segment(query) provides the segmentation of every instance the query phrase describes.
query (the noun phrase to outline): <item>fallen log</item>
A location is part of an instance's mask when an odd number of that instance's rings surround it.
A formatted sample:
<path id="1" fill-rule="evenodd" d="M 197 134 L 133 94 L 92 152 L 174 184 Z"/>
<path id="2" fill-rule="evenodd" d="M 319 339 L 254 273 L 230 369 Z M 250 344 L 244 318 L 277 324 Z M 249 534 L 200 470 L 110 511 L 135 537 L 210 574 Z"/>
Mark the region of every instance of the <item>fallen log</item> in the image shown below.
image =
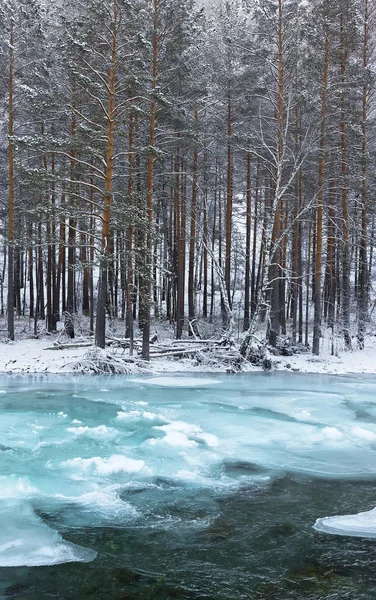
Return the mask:
<path id="1" fill-rule="evenodd" d="M 58 350 L 73 349 L 89 347 L 93 346 L 93 342 L 81 342 L 83 343 L 62 344 L 58 343 L 54 344 L 51 346 L 45 347 L 44 350 Z"/>

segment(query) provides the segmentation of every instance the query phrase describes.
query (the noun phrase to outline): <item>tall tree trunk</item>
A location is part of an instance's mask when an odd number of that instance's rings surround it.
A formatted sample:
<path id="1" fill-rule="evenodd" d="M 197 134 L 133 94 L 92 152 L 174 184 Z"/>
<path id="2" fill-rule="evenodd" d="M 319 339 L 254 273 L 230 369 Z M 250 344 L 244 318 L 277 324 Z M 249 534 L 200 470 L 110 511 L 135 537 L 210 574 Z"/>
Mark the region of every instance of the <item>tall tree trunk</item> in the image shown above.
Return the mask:
<path id="1" fill-rule="evenodd" d="M 351 299 L 350 286 L 350 271 L 351 265 L 350 242 L 349 215 L 348 184 L 347 131 L 346 104 L 347 85 L 346 76 L 348 61 L 348 52 L 344 21 L 345 16 L 342 12 L 341 17 L 341 64 L 340 68 L 341 82 L 341 94 L 340 107 L 341 111 L 340 128 L 341 158 L 342 192 L 343 239 L 343 252 L 342 259 L 343 263 L 342 276 L 342 307 L 343 331 L 345 346 L 347 349 L 351 349 L 350 321 L 350 303 Z"/>
<path id="2" fill-rule="evenodd" d="M 133 114 L 131 113 L 129 118 L 128 133 L 128 179 L 127 184 L 128 188 L 128 210 L 129 218 L 127 236 L 127 275 L 126 306 L 126 337 L 129 337 L 130 342 L 129 351 L 130 356 L 133 356 L 134 331 L 133 322 L 132 300 L 133 290 L 133 212 L 133 170 L 134 166 L 133 153 L 133 133 L 134 125 Z"/>
<path id="3" fill-rule="evenodd" d="M 181 313 L 180 314 L 181 307 L 180 296 L 181 288 L 180 279 L 181 281 L 180 258 L 181 216 L 181 208 L 180 204 L 181 200 L 181 179 L 182 175 L 180 169 L 180 148 L 178 148 L 175 163 L 175 179 L 174 202 L 174 262 L 175 284 L 175 311 L 176 333 L 176 339 L 181 339 L 182 332 Z"/>
<path id="4" fill-rule="evenodd" d="M 188 316 L 191 326 L 189 329 L 189 334 L 192 335 L 192 331 L 191 327 L 194 328 L 196 316 L 195 311 L 195 294 L 194 279 L 195 257 L 196 240 L 197 218 L 197 202 L 198 180 L 198 134 L 197 130 L 198 126 L 198 109 L 196 103 L 194 111 L 194 123 L 196 131 L 194 143 L 193 166 L 192 191 L 190 226 L 189 253 L 188 278 Z"/>
<path id="5" fill-rule="evenodd" d="M 325 43 L 322 88 L 322 99 L 321 116 L 319 162 L 318 189 L 316 219 L 316 242 L 315 265 L 315 279 L 314 302 L 314 320 L 313 343 L 312 350 L 314 354 L 319 355 L 320 351 L 321 323 L 321 300 L 322 258 L 322 235 L 323 213 L 324 172 L 325 160 L 325 143 L 326 129 L 327 107 L 328 71 L 329 63 L 329 41 L 327 36 L 325 36 Z"/>
<path id="6" fill-rule="evenodd" d="M 282 305 L 281 292 L 282 280 L 285 276 L 281 269 L 281 258 L 282 258 L 280 237 L 282 229 L 282 217 L 283 199 L 281 194 L 284 148 L 284 79 L 284 55 L 283 32 L 283 0 L 278 0 L 278 23 L 277 34 L 278 56 L 278 96 L 277 129 L 277 142 L 276 173 L 274 199 L 273 204 L 275 208 L 274 221 L 270 246 L 269 286 L 270 292 L 270 312 L 268 334 L 268 340 L 270 345 L 275 347 L 280 333 L 281 321 L 281 310 L 285 310 Z"/>
<path id="7" fill-rule="evenodd" d="M 8 338 L 13 341 L 14 339 L 14 145 L 13 141 L 14 129 L 14 100 L 13 96 L 14 88 L 14 63 L 15 59 L 14 50 L 14 24 L 13 17 L 11 17 L 10 28 L 9 51 L 9 87 L 8 91 L 9 95 L 8 112 L 8 154 L 9 176 L 9 193 L 8 216 L 8 293 L 7 301 Z"/>
<path id="8" fill-rule="evenodd" d="M 212 228 L 211 251 L 211 278 L 210 311 L 209 316 L 210 322 L 212 322 L 214 313 L 215 301 L 215 266 L 214 261 L 216 237 L 217 218 L 218 206 L 218 197 L 219 193 L 218 186 L 218 163 L 216 158 L 215 170 L 214 193 L 214 198 L 213 219 Z"/>
<path id="9" fill-rule="evenodd" d="M 57 322 L 60 318 L 59 293 L 57 286 L 57 274 L 56 251 L 56 197 L 55 182 L 54 180 L 56 175 L 55 170 L 55 155 L 52 153 L 51 162 L 51 172 L 52 176 L 51 189 L 51 234 L 52 238 L 51 243 L 52 264 L 51 268 L 52 284 L 52 307 L 53 321 L 52 325 L 55 332 L 57 327 Z"/>
<path id="10" fill-rule="evenodd" d="M 75 311 L 75 280 L 76 258 L 76 231 L 77 227 L 76 214 L 76 204 L 75 195 L 77 191 L 77 184 L 73 183 L 76 178 L 76 153 L 72 148 L 70 163 L 70 176 L 71 180 L 70 187 L 69 215 L 68 226 L 68 261 L 67 284 L 66 309 L 65 322 L 66 331 L 71 338 L 75 336 L 73 315 Z M 71 135 L 72 145 L 74 146 L 77 129 L 77 119 L 73 111 L 71 125 Z M 72 91 L 73 99 L 75 95 L 74 87 Z"/>
<path id="11" fill-rule="evenodd" d="M 43 320 L 45 319 L 45 312 L 44 289 L 44 279 L 43 256 L 43 250 L 42 227 L 42 222 L 40 217 L 38 220 L 37 253 L 37 288 L 38 292 L 37 297 L 37 309 L 35 318 Z"/>
<path id="12" fill-rule="evenodd" d="M 142 298 L 144 317 L 143 329 L 142 358 L 146 360 L 150 360 L 150 304 L 152 264 L 153 232 L 153 203 L 154 181 L 155 142 L 156 126 L 156 105 L 155 92 L 157 84 L 158 51 L 159 43 L 159 8 L 160 0 L 153 0 L 153 31 L 152 54 L 152 80 L 151 91 L 150 114 L 149 151 L 147 165 L 147 236 L 145 268 L 146 271 L 142 288 Z"/>
<path id="13" fill-rule="evenodd" d="M 368 215 L 368 143 L 367 135 L 368 101 L 368 77 L 369 55 L 369 9 L 368 0 L 365 0 L 364 7 L 364 24 L 363 47 L 363 74 L 364 80 L 362 94 L 362 189 L 361 196 L 362 200 L 361 213 L 361 229 L 359 255 L 359 283 L 358 306 L 358 342 L 360 349 L 364 349 L 364 337 L 367 319 L 369 291 L 367 255 Z"/>
<path id="14" fill-rule="evenodd" d="M 34 301 L 34 278 L 33 263 L 34 265 L 33 256 L 33 223 L 30 216 L 29 218 L 30 219 L 29 223 L 28 230 L 29 235 L 28 256 L 28 268 L 29 290 L 29 316 L 31 320 L 34 316 L 34 308 L 35 310 Z"/>
<path id="15" fill-rule="evenodd" d="M 230 308 L 231 310 L 231 261 L 232 239 L 232 223 L 233 201 L 233 176 L 232 171 L 233 167 L 232 160 L 232 110 L 231 83 L 228 81 L 227 110 L 227 191 L 226 214 L 226 249 L 225 272 L 225 278 L 228 300 Z"/>
<path id="16" fill-rule="evenodd" d="M 60 210 L 59 241 L 59 251 L 57 273 L 57 281 L 56 286 L 58 300 L 60 296 L 60 288 L 61 290 L 61 309 L 64 314 L 66 308 L 66 287 L 65 283 L 66 279 L 65 277 L 66 273 L 66 213 L 65 215 L 66 206 L 65 189 L 63 184 L 61 196 Z"/>
<path id="17" fill-rule="evenodd" d="M 258 213 L 260 177 L 260 173 L 261 163 L 260 158 L 258 158 L 256 175 L 255 190 L 254 218 L 253 227 L 252 254 L 252 260 L 251 283 L 251 316 L 253 317 L 256 311 L 257 303 L 256 275 L 256 261 L 257 239 L 258 217 Z"/>
<path id="18" fill-rule="evenodd" d="M 108 263 L 111 258 L 109 250 L 110 240 L 110 226 L 113 180 L 114 157 L 115 143 L 115 105 L 116 83 L 117 41 L 118 25 L 118 16 L 117 1 L 113 0 L 113 26 L 111 30 L 111 57 L 108 80 L 107 131 L 106 141 L 107 145 L 106 152 L 105 175 L 104 204 L 102 218 L 102 225 L 101 248 L 99 271 L 98 293 L 96 317 L 95 340 L 96 345 L 101 348 L 105 348 L 106 324 L 106 311 L 108 279 Z"/>
<path id="19" fill-rule="evenodd" d="M 300 209 L 300 183 L 301 173 L 299 169 L 295 177 L 295 197 L 293 219 L 292 258 L 292 279 L 291 283 L 292 325 L 292 343 L 295 344 L 297 337 L 298 315 L 298 303 L 300 276 L 299 269 L 301 261 L 300 256 L 301 251 L 300 244 L 300 220 L 298 217 Z M 299 111 L 299 107 L 297 104 L 296 111 L 296 120 L 295 124 L 296 128 L 295 141 L 296 153 L 298 154 L 300 150 L 300 134 Z"/>
<path id="20" fill-rule="evenodd" d="M 252 161 L 251 153 L 247 153 L 246 179 L 247 183 L 246 196 L 246 238 L 245 261 L 245 291 L 244 308 L 243 331 L 247 331 L 250 324 L 250 263 L 251 241 L 251 159 Z"/>
<path id="21" fill-rule="evenodd" d="M 335 183 L 332 177 L 329 182 L 329 196 L 327 238 L 327 249 L 325 283 L 326 314 L 328 326 L 333 328 L 334 324 L 335 316 L 336 288 L 336 243 L 335 220 Z"/>
<path id="22" fill-rule="evenodd" d="M 187 190 L 186 185 L 185 163 L 183 158 L 181 166 L 182 173 L 181 178 L 181 212 L 180 216 L 181 220 L 180 225 L 179 250 L 179 283 L 180 289 L 179 294 L 180 310 L 179 308 L 180 320 L 180 333 L 181 335 L 184 324 L 185 312 L 185 290 L 186 270 L 185 266 L 186 260 L 186 212 L 187 214 L 186 205 L 187 202 L 186 195 Z"/>
<path id="23" fill-rule="evenodd" d="M 208 157 L 207 152 L 205 149 L 204 162 L 204 182 L 203 205 L 203 317 L 206 318 L 208 317 L 208 244 L 209 240 L 208 239 L 208 180 L 207 182 L 208 174 L 207 170 L 208 168 Z"/>

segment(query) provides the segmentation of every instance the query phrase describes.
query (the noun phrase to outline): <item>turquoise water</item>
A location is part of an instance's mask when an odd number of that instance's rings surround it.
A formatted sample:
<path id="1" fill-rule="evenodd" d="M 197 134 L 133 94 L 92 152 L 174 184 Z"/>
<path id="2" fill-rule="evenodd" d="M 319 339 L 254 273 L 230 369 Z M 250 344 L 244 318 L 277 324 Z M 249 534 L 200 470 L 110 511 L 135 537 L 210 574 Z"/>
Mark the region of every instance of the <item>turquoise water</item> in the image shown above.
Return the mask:
<path id="1" fill-rule="evenodd" d="M 198 600 L 255 598 L 266 599 L 372 599 L 376 597 L 375 553 L 376 515 L 373 510 L 376 504 L 376 378 L 259 373 L 250 375 L 121 377 L 59 376 L 0 376 L 0 598 L 35 599 L 149 599 L 192 598 Z"/>

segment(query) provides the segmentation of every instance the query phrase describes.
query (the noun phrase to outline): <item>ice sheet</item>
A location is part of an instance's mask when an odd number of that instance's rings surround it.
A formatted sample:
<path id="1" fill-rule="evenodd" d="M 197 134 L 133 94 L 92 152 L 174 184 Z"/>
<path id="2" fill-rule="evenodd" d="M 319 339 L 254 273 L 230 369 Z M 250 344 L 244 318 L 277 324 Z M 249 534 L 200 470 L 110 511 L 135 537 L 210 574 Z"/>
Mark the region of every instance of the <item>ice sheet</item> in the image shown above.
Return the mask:
<path id="1" fill-rule="evenodd" d="M 369 511 L 357 513 L 359 514 L 328 517 L 316 520 L 314 527 L 317 531 L 332 534 L 357 537 L 376 538 L 376 508 Z"/>
<path id="2" fill-rule="evenodd" d="M 56 531 L 48 527 L 35 513 L 28 503 L 17 501 L 9 501 L 2 504 L 0 510 L 0 567 L 35 566 L 51 565 L 69 562 L 91 562 L 95 557 L 97 552 L 63 540 L 62 536 Z"/>

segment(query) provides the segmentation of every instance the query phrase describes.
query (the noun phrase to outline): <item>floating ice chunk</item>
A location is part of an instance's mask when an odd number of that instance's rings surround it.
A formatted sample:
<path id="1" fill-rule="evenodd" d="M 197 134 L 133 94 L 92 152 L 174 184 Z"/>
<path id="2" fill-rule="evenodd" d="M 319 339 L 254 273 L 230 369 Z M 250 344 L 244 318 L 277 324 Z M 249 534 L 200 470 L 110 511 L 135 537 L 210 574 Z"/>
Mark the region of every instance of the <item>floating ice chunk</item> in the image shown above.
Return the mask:
<path id="1" fill-rule="evenodd" d="M 100 425 L 96 427 L 92 428 L 87 426 L 71 427 L 67 428 L 67 431 L 74 434 L 78 436 L 81 435 L 86 435 L 93 438 L 111 438 L 117 435 L 117 431 L 104 425 Z"/>
<path id="2" fill-rule="evenodd" d="M 211 385 L 220 383 L 219 380 L 206 378 L 188 377 L 150 377 L 152 378 L 138 379 L 132 379 L 133 382 L 149 385 L 153 385 L 167 387 L 200 387 L 204 385 Z"/>
<path id="3" fill-rule="evenodd" d="M 65 413 L 61 411 L 61 412 L 58 413 L 58 416 L 65 418 L 67 418 L 68 415 Z"/>
<path id="4" fill-rule="evenodd" d="M 75 419 L 70 423 L 74 424 L 81 425 L 82 423 L 83 422 L 77 419 Z"/>
<path id="5" fill-rule="evenodd" d="M 14 501 L 9 502 L 1 507 L 0 514 L 0 567 L 41 566 L 59 564 L 69 562 L 90 562 L 95 558 L 96 552 L 63 540 L 62 536 L 56 531 L 50 528 L 37 516 L 29 505 Z"/>
<path id="6" fill-rule="evenodd" d="M 353 427 L 351 431 L 353 435 L 354 435 L 359 438 L 365 440 L 365 441 L 374 442 L 376 441 L 376 434 L 371 431 L 358 426 L 354 427 Z"/>
<path id="7" fill-rule="evenodd" d="M 314 525 L 314 528 L 318 531 L 331 534 L 359 537 L 376 538 L 376 508 L 373 510 L 352 515 L 336 516 L 318 519 Z"/>
<path id="8" fill-rule="evenodd" d="M 145 462 L 142 460 L 136 460 L 128 458 L 123 455 L 113 455 L 108 458 L 95 457 L 86 459 L 79 457 L 59 463 L 64 467 L 67 467 L 84 471 L 92 472 L 97 475 L 104 475 L 106 476 L 122 472 L 127 473 L 139 473 L 145 466 Z"/>
<path id="9" fill-rule="evenodd" d="M 174 421 L 168 424 L 160 426 L 156 426 L 153 428 L 166 432 L 166 436 L 160 440 L 153 439 L 149 441 L 153 445 L 162 442 L 172 446 L 176 446 L 193 447 L 197 446 L 200 441 L 204 442 L 209 446 L 218 446 L 219 442 L 217 436 L 203 431 L 199 426 L 181 421 Z"/>

